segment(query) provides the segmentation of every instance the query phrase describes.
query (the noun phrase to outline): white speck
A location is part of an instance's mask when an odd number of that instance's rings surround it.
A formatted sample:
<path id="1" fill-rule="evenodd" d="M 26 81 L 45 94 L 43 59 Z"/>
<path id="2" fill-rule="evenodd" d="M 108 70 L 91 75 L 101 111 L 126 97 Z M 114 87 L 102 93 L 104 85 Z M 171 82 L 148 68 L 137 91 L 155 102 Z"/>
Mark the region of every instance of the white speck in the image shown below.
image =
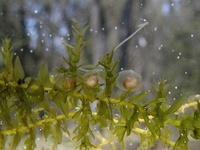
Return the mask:
<path id="1" fill-rule="evenodd" d="M 46 51 L 49 51 L 48 47 L 47 49 L 46 47 Z"/>
<path id="2" fill-rule="evenodd" d="M 50 39 L 52 36 L 52 34 L 49 34 Z"/>
<path id="3" fill-rule="evenodd" d="M 191 37 L 194 37 L 193 33 L 192 35 L 191 33 Z"/>
<path id="4" fill-rule="evenodd" d="M 65 38 L 61 37 L 59 38 L 62 40 Z"/>
<path id="5" fill-rule="evenodd" d="M 154 31 L 157 31 L 157 27 L 156 28 L 155 26 Z"/>
<path id="6" fill-rule="evenodd" d="M 121 23 L 124 24 L 124 22 Z"/>
<path id="7" fill-rule="evenodd" d="M 38 12 L 38 10 L 35 10 L 34 13 L 37 14 Z"/>
<path id="8" fill-rule="evenodd" d="M 67 34 L 68 38 L 70 35 L 71 34 Z"/>
<path id="9" fill-rule="evenodd" d="M 44 43 L 44 39 L 40 41 L 42 42 L 40 43 Z"/>
<path id="10" fill-rule="evenodd" d="M 102 31 L 106 30 L 104 29 L 106 28 L 102 28 Z"/>
<path id="11" fill-rule="evenodd" d="M 92 30 L 94 29 L 90 29 L 90 32 L 94 31 Z"/>
<path id="12" fill-rule="evenodd" d="M 27 33 L 27 36 L 30 36 L 30 33 Z"/>
<path id="13" fill-rule="evenodd" d="M 181 56 L 177 56 L 177 59 L 181 58 L 179 57 Z"/>
<path id="14" fill-rule="evenodd" d="M 132 144 L 134 143 L 130 142 L 130 146 L 134 145 Z"/>
<path id="15" fill-rule="evenodd" d="M 24 50 L 25 49 L 21 48 L 20 51 L 23 52 Z"/>
<path id="16" fill-rule="evenodd" d="M 30 53 L 33 53 L 33 50 L 30 50 Z"/>
<path id="17" fill-rule="evenodd" d="M 120 70 L 123 70 L 123 68 L 120 68 Z"/>
<path id="18" fill-rule="evenodd" d="M 185 72 L 185 75 L 189 74 L 187 73 L 189 72 Z"/>
<path id="19" fill-rule="evenodd" d="M 67 40 L 70 40 L 70 37 L 68 37 Z"/>
<path id="20" fill-rule="evenodd" d="M 162 44 L 161 44 L 158 49 L 161 50 L 163 46 Z"/>
<path id="21" fill-rule="evenodd" d="M 138 45 L 136 45 L 135 48 L 138 48 Z"/>
<path id="22" fill-rule="evenodd" d="M 16 51 L 15 53 L 14 51 L 14 55 L 17 55 Z"/>
<path id="23" fill-rule="evenodd" d="M 175 85 L 175 89 L 178 89 L 177 85 L 176 87 Z"/>
<path id="24" fill-rule="evenodd" d="M 171 51 L 174 52 L 174 49 Z"/>
<path id="25" fill-rule="evenodd" d="M 174 102 L 176 99 L 177 98 L 173 98 Z"/>
<path id="26" fill-rule="evenodd" d="M 40 28 L 43 28 L 42 24 L 41 26 L 40 24 Z"/>
<path id="27" fill-rule="evenodd" d="M 43 33 L 42 36 L 45 36 L 45 33 Z"/>
<path id="28" fill-rule="evenodd" d="M 168 93 L 170 96 L 171 92 L 171 91 L 169 91 Z"/>
<path id="29" fill-rule="evenodd" d="M 96 31 L 95 29 L 95 33 L 98 33 L 97 29 Z"/>
<path id="30" fill-rule="evenodd" d="M 116 31 L 118 29 L 116 25 L 115 28 Z"/>
<path id="31" fill-rule="evenodd" d="M 172 3 L 171 5 L 173 8 L 174 4 L 174 3 Z"/>

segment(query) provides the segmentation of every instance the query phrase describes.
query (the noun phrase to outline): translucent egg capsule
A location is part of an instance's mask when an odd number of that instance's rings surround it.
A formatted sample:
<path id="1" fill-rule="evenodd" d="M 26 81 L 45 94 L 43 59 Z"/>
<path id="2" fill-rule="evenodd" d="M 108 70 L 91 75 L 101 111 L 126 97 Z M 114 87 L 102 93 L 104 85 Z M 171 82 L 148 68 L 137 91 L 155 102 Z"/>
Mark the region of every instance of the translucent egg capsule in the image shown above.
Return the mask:
<path id="1" fill-rule="evenodd" d="M 142 79 L 141 75 L 137 73 L 132 70 L 126 70 L 119 72 L 119 75 L 116 80 L 116 86 L 123 91 L 127 91 L 128 90 L 133 91 L 140 87 Z"/>

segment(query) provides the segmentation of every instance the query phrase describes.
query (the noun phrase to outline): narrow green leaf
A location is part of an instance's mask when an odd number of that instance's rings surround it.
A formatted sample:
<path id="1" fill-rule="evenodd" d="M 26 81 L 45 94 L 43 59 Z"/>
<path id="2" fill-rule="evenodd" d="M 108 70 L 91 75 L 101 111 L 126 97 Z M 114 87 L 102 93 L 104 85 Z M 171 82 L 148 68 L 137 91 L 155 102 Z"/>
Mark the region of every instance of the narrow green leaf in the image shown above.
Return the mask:
<path id="1" fill-rule="evenodd" d="M 129 120 L 126 124 L 127 128 L 127 136 L 129 136 L 130 135 L 135 122 L 138 120 L 139 112 L 139 110 L 136 105 L 135 108 L 132 114 L 132 115 Z"/>
<path id="2" fill-rule="evenodd" d="M 18 56 L 17 56 L 14 63 L 14 70 L 13 71 L 14 79 L 17 83 L 19 80 L 19 79 L 23 79 L 24 77 L 24 72 L 20 61 Z"/>
<path id="3" fill-rule="evenodd" d="M 141 101 L 145 99 L 145 98 L 149 93 L 150 92 L 145 92 L 147 91 L 140 93 L 133 96 L 128 99 L 128 102 L 136 104 L 140 103 Z"/>
<path id="4" fill-rule="evenodd" d="M 114 130 L 114 134 L 116 134 L 118 138 L 118 140 L 119 142 L 123 141 L 125 133 L 126 133 L 126 128 L 123 126 L 117 126 L 115 132 Z"/>
<path id="5" fill-rule="evenodd" d="M 13 54 L 12 47 L 10 46 L 11 40 L 10 39 L 6 39 L 3 41 L 2 48 L 2 54 L 4 63 L 7 69 L 9 69 L 13 68 L 12 62 Z"/>
<path id="6" fill-rule="evenodd" d="M 157 99 L 153 99 L 149 100 L 142 105 L 144 107 L 148 106 L 149 105 L 158 103 L 162 102 L 166 100 L 166 98 L 159 98 Z"/>
<path id="7" fill-rule="evenodd" d="M 34 129 L 30 129 L 30 133 L 29 131 L 28 136 L 24 143 L 26 147 L 27 150 L 34 150 L 36 147 L 35 141 L 36 135 L 36 130 Z"/>
<path id="8" fill-rule="evenodd" d="M 18 146 L 21 139 L 21 133 L 17 132 L 15 132 L 17 133 L 13 135 L 13 138 L 11 144 L 10 142 L 11 146 L 10 144 L 10 149 L 16 149 L 17 145 Z"/>
<path id="9" fill-rule="evenodd" d="M 157 132 L 155 128 L 156 127 L 154 123 L 152 122 L 153 121 L 148 118 L 148 113 L 147 115 L 146 111 L 143 111 L 143 118 L 145 122 L 145 123 L 147 126 L 150 132 L 151 132 L 154 137 L 156 137 L 156 132 Z"/>
<path id="10" fill-rule="evenodd" d="M 174 113 L 182 106 L 185 100 L 186 99 L 182 98 L 178 100 L 169 108 L 169 109 L 165 111 L 165 115 L 173 114 Z"/>
<path id="11" fill-rule="evenodd" d="M 40 81 L 41 82 L 43 86 L 49 86 L 50 85 L 49 74 L 48 68 L 46 64 L 44 63 L 43 63 L 40 68 L 38 74 L 38 81 Z"/>
<path id="12" fill-rule="evenodd" d="M 55 139 L 59 145 L 62 141 L 62 134 L 61 127 L 59 123 L 59 121 L 56 125 L 55 129 L 55 133 L 54 133 L 56 137 L 56 139 Z"/>
<path id="13" fill-rule="evenodd" d="M 50 124 L 46 124 L 44 127 L 43 133 L 44 133 L 45 140 L 47 141 L 48 136 L 52 134 L 52 125 Z"/>
<path id="14" fill-rule="evenodd" d="M 66 101 L 67 97 L 61 93 L 60 92 L 56 92 L 58 93 L 54 96 L 53 100 L 62 111 L 65 115 L 67 118 L 69 114 L 68 107 L 69 107 L 67 102 Z"/>

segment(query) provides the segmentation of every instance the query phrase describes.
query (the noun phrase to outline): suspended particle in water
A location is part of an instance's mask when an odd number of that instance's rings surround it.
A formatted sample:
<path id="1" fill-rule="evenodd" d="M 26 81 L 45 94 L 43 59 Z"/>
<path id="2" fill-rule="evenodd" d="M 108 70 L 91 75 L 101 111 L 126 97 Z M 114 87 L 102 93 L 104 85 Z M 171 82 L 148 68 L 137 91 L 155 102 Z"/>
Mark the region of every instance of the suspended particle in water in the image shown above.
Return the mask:
<path id="1" fill-rule="evenodd" d="M 38 10 L 35 10 L 34 13 L 37 14 L 38 12 Z"/>

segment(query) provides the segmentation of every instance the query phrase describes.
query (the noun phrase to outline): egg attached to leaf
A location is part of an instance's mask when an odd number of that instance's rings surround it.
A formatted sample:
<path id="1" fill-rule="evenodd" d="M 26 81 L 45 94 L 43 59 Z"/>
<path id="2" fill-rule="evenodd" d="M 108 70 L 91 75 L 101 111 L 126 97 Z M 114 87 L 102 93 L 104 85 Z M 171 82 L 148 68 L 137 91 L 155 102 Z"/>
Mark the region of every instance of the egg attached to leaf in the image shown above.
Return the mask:
<path id="1" fill-rule="evenodd" d="M 141 85 L 142 78 L 141 75 L 132 70 L 124 70 L 120 72 L 119 71 L 119 75 L 116 80 L 116 86 L 123 91 L 129 91 L 127 90 L 133 91 L 139 88 Z"/>

